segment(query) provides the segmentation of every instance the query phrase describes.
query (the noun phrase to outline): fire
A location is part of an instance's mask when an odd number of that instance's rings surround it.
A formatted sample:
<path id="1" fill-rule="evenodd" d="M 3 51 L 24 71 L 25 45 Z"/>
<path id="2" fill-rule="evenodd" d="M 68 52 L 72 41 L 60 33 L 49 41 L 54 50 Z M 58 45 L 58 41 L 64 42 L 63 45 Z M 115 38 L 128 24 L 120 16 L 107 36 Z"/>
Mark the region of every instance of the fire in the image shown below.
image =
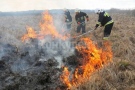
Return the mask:
<path id="1" fill-rule="evenodd" d="M 36 33 L 31 27 L 27 26 L 27 28 L 26 28 L 28 33 L 24 35 L 21 39 L 23 40 L 21 41 L 25 41 L 26 39 L 33 38 L 37 38 L 37 34 Z"/>
<path id="2" fill-rule="evenodd" d="M 44 37 L 49 35 L 50 36 L 53 38 L 59 38 L 63 40 L 67 39 L 69 36 L 67 35 L 63 35 L 58 32 L 55 27 L 53 23 L 53 18 L 49 13 L 48 11 L 47 11 L 43 13 L 42 21 L 39 23 L 40 29 L 40 30 L 37 34 L 32 27 L 27 27 L 27 34 L 23 35 L 21 39 L 23 42 L 28 39 L 31 38 L 43 39 Z"/>
<path id="3" fill-rule="evenodd" d="M 112 52 L 111 48 L 110 43 L 109 41 L 105 41 L 103 44 L 103 48 L 100 49 L 94 44 L 93 43 L 89 38 L 83 38 L 80 40 L 84 43 L 83 44 L 77 45 L 76 48 L 82 57 L 83 60 L 82 65 L 76 68 L 74 73 L 72 73 L 69 71 L 67 67 L 64 67 L 67 69 L 64 69 L 62 74 L 61 77 L 62 82 L 69 88 L 71 88 L 73 86 L 78 86 L 84 82 L 88 81 L 89 80 L 92 73 L 102 68 L 104 65 L 112 60 Z M 73 77 L 68 77 L 71 76 Z"/>

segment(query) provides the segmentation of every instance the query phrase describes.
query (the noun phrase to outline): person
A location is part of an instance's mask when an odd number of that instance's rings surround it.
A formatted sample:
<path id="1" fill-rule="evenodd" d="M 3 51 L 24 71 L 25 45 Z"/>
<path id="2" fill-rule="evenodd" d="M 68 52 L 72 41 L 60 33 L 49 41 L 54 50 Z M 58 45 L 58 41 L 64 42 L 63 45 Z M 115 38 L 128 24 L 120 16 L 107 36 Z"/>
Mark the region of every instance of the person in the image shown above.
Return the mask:
<path id="1" fill-rule="evenodd" d="M 106 40 L 108 40 L 111 33 L 111 32 L 114 22 L 111 17 L 108 13 L 102 10 L 97 9 L 96 8 L 95 13 L 99 15 L 98 20 L 98 21 L 95 26 L 95 30 L 96 30 L 98 26 L 102 26 L 100 27 L 104 26 L 104 35 L 103 39 Z"/>
<path id="2" fill-rule="evenodd" d="M 78 9 L 76 9 L 75 11 L 76 15 L 75 13 L 75 19 L 77 23 L 77 33 L 81 33 L 80 32 L 82 28 L 82 34 L 86 32 L 85 27 L 86 26 L 85 19 L 88 21 L 89 21 L 89 19 L 88 15 L 84 12 L 82 12 Z"/>
<path id="3" fill-rule="evenodd" d="M 72 18 L 70 13 L 68 9 L 64 9 L 64 13 L 65 17 L 66 28 L 67 30 L 71 30 Z"/>

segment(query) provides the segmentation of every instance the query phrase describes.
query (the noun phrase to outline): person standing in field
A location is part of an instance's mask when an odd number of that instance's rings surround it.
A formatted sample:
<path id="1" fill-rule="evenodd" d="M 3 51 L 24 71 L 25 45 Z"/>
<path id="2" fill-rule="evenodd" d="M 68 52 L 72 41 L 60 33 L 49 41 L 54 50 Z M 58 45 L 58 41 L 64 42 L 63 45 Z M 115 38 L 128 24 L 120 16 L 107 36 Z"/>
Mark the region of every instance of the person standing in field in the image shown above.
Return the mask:
<path id="1" fill-rule="evenodd" d="M 88 16 L 85 12 L 81 12 L 80 10 L 76 9 L 75 11 L 76 15 L 75 13 L 75 19 L 77 23 L 77 33 L 79 33 L 79 35 L 82 28 L 82 34 L 86 32 L 85 27 L 86 26 L 85 19 L 88 21 L 89 21 L 89 17 Z"/>
<path id="2" fill-rule="evenodd" d="M 108 13 L 102 10 L 97 9 L 96 8 L 95 13 L 99 15 L 98 20 L 98 21 L 95 26 L 95 30 L 96 30 L 98 26 L 102 26 L 100 27 L 104 26 L 104 35 L 103 40 L 108 40 L 111 33 L 111 32 L 114 22 L 111 17 Z"/>
<path id="3" fill-rule="evenodd" d="M 65 20 L 66 26 L 66 28 L 69 32 L 71 30 L 72 18 L 70 13 L 68 9 L 64 9 Z"/>

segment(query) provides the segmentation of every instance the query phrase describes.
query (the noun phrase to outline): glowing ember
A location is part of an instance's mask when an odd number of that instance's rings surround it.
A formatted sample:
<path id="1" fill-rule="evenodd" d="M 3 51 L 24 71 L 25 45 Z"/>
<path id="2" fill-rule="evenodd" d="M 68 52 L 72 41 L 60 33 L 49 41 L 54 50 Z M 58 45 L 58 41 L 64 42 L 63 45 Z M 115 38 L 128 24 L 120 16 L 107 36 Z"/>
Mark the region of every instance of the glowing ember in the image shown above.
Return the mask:
<path id="1" fill-rule="evenodd" d="M 23 41 L 24 41 L 30 38 L 34 38 L 43 39 L 44 37 L 49 35 L 50 36 L 53 38 L 59 38 L 63 40 L 67 39 L 69 36 L 67 35 L 63 35 L 58 32 L 57 31 L 55 27 L 54 28 L 53 20 L 52 16 L 47 12 L 49 11 L 47 11 L 43 13 L 43 17 L 42 20 L 39 25 L 40 26 L 40 30 L 38 34 L 31 28 L 33 27 L 28 27 L 27 30 L 27 34 L 23 35 L 21 39 Z"/>
<path id="2" fill-rule="evenodd" d="M 82 57 L 83 61 L 82 65 L 75 69 L 75 71 L 73 75 L 72 74 L 68 69 L 69 68 L 65 67 L 62 76 L 61 74 L 61 79 L 64 84 L 69 88 L 71 88 L 73 86 L 78 86 L 84 82 L 85 82 L 90 79 L 91 74 L 97 70 L 103 67 L 103 65 L 111 61 L 112 59 L 112 53 L 110 43 L 109 41 L 105 41 L 103 44 L 104 47 L 100 49 L 96 47 L 89 38 L 83 38 L 80 40 L 84 43 L 83 44 L 77 45 L 76 48 Z M 68 77 L 71 76 L 73 77 Z"/>

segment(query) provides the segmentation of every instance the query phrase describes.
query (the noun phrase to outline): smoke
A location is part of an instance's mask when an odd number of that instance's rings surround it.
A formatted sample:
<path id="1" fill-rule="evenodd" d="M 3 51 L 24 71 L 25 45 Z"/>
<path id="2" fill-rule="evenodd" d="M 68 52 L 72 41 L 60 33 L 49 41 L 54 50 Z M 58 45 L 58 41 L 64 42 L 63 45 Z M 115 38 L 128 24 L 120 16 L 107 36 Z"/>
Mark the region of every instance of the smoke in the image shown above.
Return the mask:
<path id="1" fill-rule="evenodd" d="M 0 47 L 0 59 L 1 61 L 1 57 L 6 53 L 4 53 L 4 49 L 1 45 Z"/>
<path id="2" fill-rule="evenodd" d="M 7 30 L 6 32 L 2 32 L 0 40 L 0 42 L 3 42 L 0 45 L 0 61 L 4 61 L 10 68 L 13 73 L 17 73 L 21 75 L 27 75 L 28 72 L 32 72 L 32 70 L 35 66 L 34 65 L 38 62 L 46 62 L 51 59 L 52 60 L 56 60 L 54 61 L 58 62 L 57 68 L 61 68 L 61 67 L 63 64 L 62 60 L 67 57 L 73 54 L 74 52 L 74 46 L 70 41 L 70 37 L 64 40 L 58 37 L 56 38 L 52 38 L 52 36 L 48 35 L 45 36 L 44 39 L 40 39 L 36 38 L 32 39 L 30 38 L 24 42 L 23 41 L 22 43 L 20 38 L 18 38 L 18 35 L 22 36 L 24 35 L 20 35 L 23 32 L 21 31 L 20 30 L 21 33 L 19 33 L 19 31 L 13 30 Z M 67 33 L 63 32 L 66 30 L 64 26 L 63 28 L 64 20 L 63 21 L 64 14 L 62 13 L 58 14 L 51 14 L 53 17 L 53 24 L 58 33 L 62 36 L 66 35 Z M 34 28 L 37 26 L 35 25 L 32 26 L 36 26 L 31 28 L 35 29 Z M 38 72 L 43 69 L 37 70 Z M 41 30 L 36 30 L 39 31 Z M 24 31 L 26 31 L 25 29 Z"/>
<path id="3" fill-rule="evenodd" d="M 30 68 L 30 63 L 29 65 L 28 61 L 19 59 L 20 60 L 16 60 L 13 64 L 12 66 L 11 64 L 11 70 L 15 73 L 19 73 L 24 74 L 24 71 Z"/>
<path id="4" fill-rule="evenodd" d="M 49 36 L 46 36 L 44 40 L 40 40 L 38 44 L 38 45 L 40 48 L 44 53 L 44 57 L 41 57 L 43 58 L 39 60 L 43 60 L 41 61 L 46 60 L 47 60 L 51 58 L 55 58 L 59 63 L 60 66 L 62 63 L 62 59 L 71 55 L 74 53 L 74 46 L 71 42 L 70 40 L 70 36 L 68 39 L 64 40 L 60 39 L 62 38 L 57 38 L 53 39 Z M 63 36 L 67 34 L 70 34 L 69 31 L 66 31 L 66 27 L 64 21 L 64 13 L 59 13 L 61 14 L 55 13 L 57 14 L 52 14 L 53 18 L 54 25 L 58 33 Z"/>
<path id="5" fill-rule="evenodd" d="M 1 35 L 0 42 L 0 61 L 2 57 L 14 52 L 16 52 L 18 46 L 19 49 L 20 45 L 21 47 L 23 43 L 21 42 L 19 38 L 17 38 L 18 33 L 14 31 L 10 30 L 2 30 L 1 32 L 0 30 L 1 34 L 0 37 Z"/>

